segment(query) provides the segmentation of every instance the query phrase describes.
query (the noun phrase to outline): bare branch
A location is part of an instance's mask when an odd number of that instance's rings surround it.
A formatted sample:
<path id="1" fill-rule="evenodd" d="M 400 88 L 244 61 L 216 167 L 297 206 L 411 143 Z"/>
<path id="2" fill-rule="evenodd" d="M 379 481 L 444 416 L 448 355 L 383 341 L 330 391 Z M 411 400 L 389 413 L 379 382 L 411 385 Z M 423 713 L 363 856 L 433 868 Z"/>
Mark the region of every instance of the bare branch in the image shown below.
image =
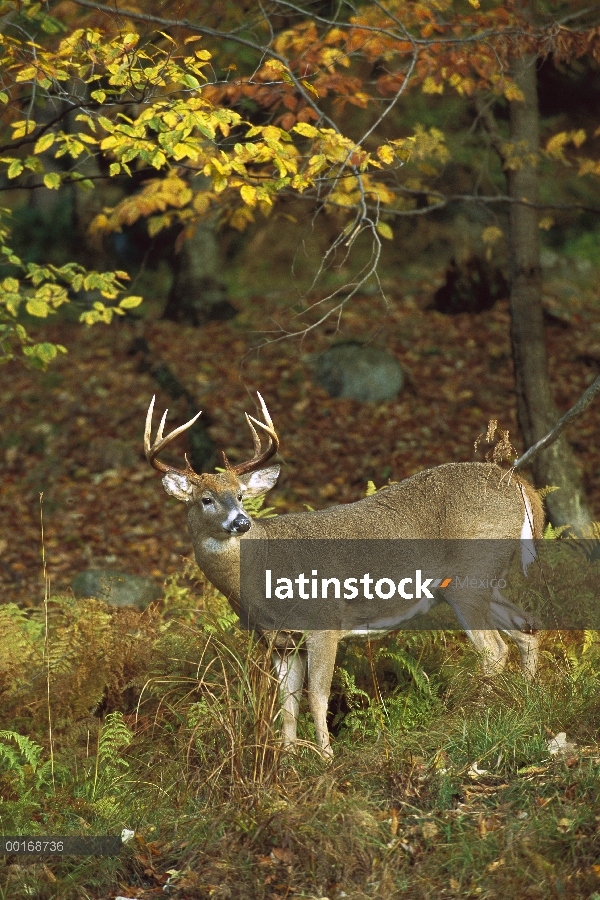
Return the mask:
<path id="1" fill-rule="evenodd" d="M 534 458 L 542 451 L 554 443 L 566 428 L 588 408 L 598 394 L 600 394 L 600 376 L 598 376 L 574 406 L 562 417 L 548 434 L 530 448 L 520 457 L 514 463 L 514 468 L 520 468 L 531 463 Z"/>
<path id="2" fill-rule="evenodd" d="M 36 142 L 43 134 L 63 119 L 69 113 L 77 109 L 89 106 L 99 106 L 99 104 L 93 103 L 73 103 L 65 109 L 53 119 L 36 129 L 30 134 L 17 141 L 11 143 L 0 145 L 0 152 L 4 153 L 10 150 L 17 149 L 24 145 Z"/>

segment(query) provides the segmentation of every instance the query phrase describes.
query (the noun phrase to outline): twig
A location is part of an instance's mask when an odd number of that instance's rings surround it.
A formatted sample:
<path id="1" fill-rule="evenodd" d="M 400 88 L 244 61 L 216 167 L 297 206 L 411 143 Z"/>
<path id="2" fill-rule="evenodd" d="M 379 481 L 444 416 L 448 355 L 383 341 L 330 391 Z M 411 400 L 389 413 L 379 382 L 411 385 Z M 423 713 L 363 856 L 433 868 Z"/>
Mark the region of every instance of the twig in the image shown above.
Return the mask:
<path id="1" fill-rule="evenodd" d="M 51 773 L 53 790 L 56 790 L 54 774 L 53 735 L 52 726 L 51 708 L 50 695 L 50 665 L 49 642 L 48 606 L 49 596 L 49 579 L 47 573 L 45 554 L 43 514 L 43 492 L 39 494 L 40 504 L 41 547 L 44 585 L 44 603 L 45 621 L 44 652 L 46 664 L 47 710 L 48 719 Z"/>
<path id="2" fill-rule="evenodd" d="M 600 392 L 600 376 L 598 376 L 574 406 L 560 419 L 549 433 L 530 448 L 520 457 L 514 463 L 514 468 L 520 468 L 530 463 L 537 454 L 552 444 L 573 420 L 579 417 L 588 407 Z"/>

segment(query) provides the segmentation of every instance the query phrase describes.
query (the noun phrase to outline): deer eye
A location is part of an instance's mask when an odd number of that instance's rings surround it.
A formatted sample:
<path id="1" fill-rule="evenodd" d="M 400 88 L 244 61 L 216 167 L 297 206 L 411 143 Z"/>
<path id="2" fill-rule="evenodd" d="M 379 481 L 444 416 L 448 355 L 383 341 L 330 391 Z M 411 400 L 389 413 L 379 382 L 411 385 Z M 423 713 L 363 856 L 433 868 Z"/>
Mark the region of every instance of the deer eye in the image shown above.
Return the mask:
<path id="1" fill-rule="evenodd" d="M 202 500 L 202 504 L 206 507 L 213 505 L 214 502 L 212 498 L 208 497 L 203 497 Z"/>
<path id="2" fill-rule="evenodd" d="M 243 497 L 242 493 L 240 492 L 237 497 L 238 501 L 242 501 L 242 497 Z"/>

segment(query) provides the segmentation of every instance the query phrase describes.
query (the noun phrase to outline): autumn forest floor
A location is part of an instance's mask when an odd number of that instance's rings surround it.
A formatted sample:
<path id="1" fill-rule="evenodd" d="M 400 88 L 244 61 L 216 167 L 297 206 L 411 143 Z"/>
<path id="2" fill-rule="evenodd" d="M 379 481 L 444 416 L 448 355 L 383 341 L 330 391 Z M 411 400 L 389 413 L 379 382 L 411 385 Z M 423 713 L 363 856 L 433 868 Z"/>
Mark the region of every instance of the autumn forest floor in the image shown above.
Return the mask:
<path id="1" fill-rule="evenodd" d="M 281 512 L 361 499 L 370 479 L 381 485 L 443 462 L 472 460 L 474 440 L 495 417 L 520 450 L 509 340 L 509 317 L 505 301 L 485 313 L 448 316 L 427 309 L 435 282 L 420 278 L 388 298 L 387 310 L 373 297 L 351 302 L 339 332 L 271 343 L 256 351 L 263 330 L 285 317 L 275 303 L 257 299 L 245 302 L 238 318 L 197 329 L 166 322 L 124 322 L 87 329 L 68 324 L 47 326 L 41 333 L 67 346 L 69 351 L 45 372 L 26 371 L 14 364 L 0 369 L 3 424 L 0 441 L 3 475 L 0 497 L 0 582 L 6 599 L 35 605 L 42 597 L 39 493 L 43 492 L 46 555 L 52 591 L 64 591 L 78 571 L 89 567 L 110 568 L 163 579 L 179 567 L 181 556 L 190 553 L 183 506 L 164 495 L 158 476 L 143 460 L 142 438 L 145 415 L 151 396 L 157 392 L 156 411 L 170 407 L 168 426 L 176 427 L 187 413 L 185 400 L 173 402 L 140 365 L 140 355 L 132 354 L 132 339 L 143 334 L 155 359 L 164 362 L 210 417 L 209 432 L 216 446 L 236 462 L 250 454 L 251 442 L 243 412 L 255 412 L 255 390 L 263 393 L 281 439 L 282 475 L 268 502 Z M 560 284 L 546 297 L 549 365 L 557 402 L 562 412 L 572 405 L 600 370 L 600 328 L 593 297 L 572 294 L 566 300 Z M 405 372 L 405 385 L 398 400 L 374 405 L 332 398 L 310 381 L 309 357 L 334 341 L 366 338 L 396 354 Z M 600 518 L 600 466 L 595 449 L 600 445 L 600 416 L 594 407 L 568 431 L 594 511 Z M 119 438 L 129 446 L 114 459 L 105 438 Z M 170 458 L 181 466 L 185 438 Z"/>

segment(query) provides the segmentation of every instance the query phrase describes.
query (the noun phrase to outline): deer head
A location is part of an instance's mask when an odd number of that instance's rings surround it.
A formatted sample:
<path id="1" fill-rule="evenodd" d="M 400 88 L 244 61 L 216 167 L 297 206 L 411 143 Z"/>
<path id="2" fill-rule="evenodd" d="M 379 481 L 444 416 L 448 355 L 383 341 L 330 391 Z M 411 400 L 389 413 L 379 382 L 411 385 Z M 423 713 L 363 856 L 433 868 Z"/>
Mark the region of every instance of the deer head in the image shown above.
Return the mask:
<path id="1" fill-rule="evenodd" d="M 223 452 L 225 472 L 213 474 L 205 473 L 199 474 L 194 471 L 185 454 L 186 468 L 181 469 L 162 463 L 157 457 L 164 447 L 192 426 L 201 414 L 200 412 L 190 420 L 164 437 L 163 432 L 168 410 L 163 414 L 155 441 L 151 443 L 151 428 L 155 397 L 153 397 L 147 413 L 144 438 L 144 449 L 147 460 L 154 468 L 163 473 L 163 485 L 167 493 L 195 508 L 195 520 L 201 519 L 202 531 L 208 536 L 221 541 L 249 531 L 253 522 L 242 507 L 243 496 L 252 497 L 264 494 L 275 485 L 281 466 L 262 467 L 278 452 L 279 440 L 267 408 L 262 396 L 258 392 L 264 422 L 246 414 L 246 418 L 252 433 L 254 445 L 254 456 L 248 461 L 232 466 Z M 268 445 L 263 452 L 260 438 L 254 425 L 258 426 L 268 436 Z"/>

